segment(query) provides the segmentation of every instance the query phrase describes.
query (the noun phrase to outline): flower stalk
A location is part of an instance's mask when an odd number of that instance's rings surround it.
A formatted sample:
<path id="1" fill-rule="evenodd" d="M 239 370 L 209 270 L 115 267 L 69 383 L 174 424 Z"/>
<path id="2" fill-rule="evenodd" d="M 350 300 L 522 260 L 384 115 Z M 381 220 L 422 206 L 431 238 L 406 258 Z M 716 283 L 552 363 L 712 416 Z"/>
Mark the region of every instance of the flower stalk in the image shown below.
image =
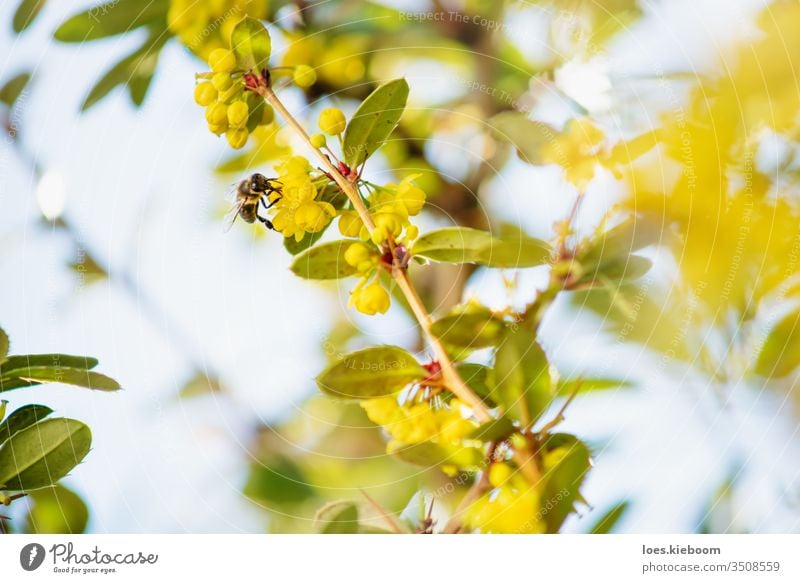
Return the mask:
<path id="1" fill-rule="evenodd" d="M 458 373 L 453 362 L 440 339 L 433 334 L 431 329 L 432 319 L 408 276 L 404 265 L 398 265 L 396 255 L 392 253 L 395 260 L 392 265 L 391 274 L 403 294 L 426 337 L 441 367 L 442 377 L 447 387 L 456 397 L 469 406 L 477 419 L 482 423 L 490 421 L 494 418 L 485 404 L 480 398 L 463 380 Z M 327 173 L 331 176 L 347 197 L 370 234 L 375 231 L 375 224 L 353 181 L 344 176 L 323 151 L 314 146 L 308 133 L 280 100 L 266 78 L 265 82 L 255 84 L 251 89 L 263 98 L 314 153 Z M 529 451 L 516 449 L 514 457 L 522 473 L 534 488 L 539 483 L 541 476 L 535 456 Z"/>

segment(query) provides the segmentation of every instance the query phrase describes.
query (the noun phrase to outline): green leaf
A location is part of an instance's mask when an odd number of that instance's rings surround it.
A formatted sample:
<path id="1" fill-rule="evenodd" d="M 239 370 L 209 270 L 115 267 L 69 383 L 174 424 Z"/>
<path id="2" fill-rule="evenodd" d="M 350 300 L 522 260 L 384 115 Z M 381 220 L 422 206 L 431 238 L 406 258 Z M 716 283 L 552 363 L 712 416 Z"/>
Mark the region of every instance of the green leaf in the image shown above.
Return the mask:
<path id="1" fill-rule="evenodd" d="M 544 163 L 541 156 L 541 151 L 543 147 L 554 140 L 561 132 L 549 125 L 541 122 L 528 119 L 527 114 L 516 112 L 502 112 L 489 120 L 489 124 L 495 134 L 498 138 L 511 144 L 516 147 L 520 159 L 530 164 L 537 165 Z"/>
<path id="2" fill-rule="evenodd" d="M 13 17 L 12 24 L 14 32 L 18 34 L 28 28 L 32 23 L 44 6 L 46 0 L 22 0 L 18 6 Z"/>
<path id="3" fill-rule="evenodd" d="M 45 383 L 59 383 L 83 387 L 95 390 L 111 391 L 120 390 L 120 386 L 116 381 L 102 374 L 82 369 L 59 367 L 49 367 L 41 366 L 7 371 L 0 380 L 0 392 L 22 387 Z"/>
<path id="4" fill-rule="evenodd" d="M 88 522 L 89 514 L 87 506 L 80 496 L 71 490 L 59 484 L 51 488 L 46 488 L 32 492 L 30 498 L 32 505 L 25 521 L 25 532 L 37 534 L 81 534 L 85 532 Z"/>
<path id="5" fill-rule="evenodd" d="M 72 43 L 80 43 L 125 33 L 142 26 L 152 24 L 158 31 L 158 35 L 168 37 L 166 19 L 169 2 L 155 0 L 144 2 L 137 0 L 113 0 L 75 15 L 63 22 L 54 33 L 54 37 L 57 41 Z"/>
<path id="6" fill-rule="evenodd" d="M 92 369 L 98 365 L 99 361 L 94 358 L 86 356 L 78 356 L 54 353 L 52 354 L 39 354 L 10 356 L 5 362 L 0 365 L 0 376 L 7 376 L 10 371 L 26 370 L 30 367 L 59 367 L 83 369 L 87 370 Z"/>
<path id="7" fill-rule="evenodd" d="M 292 255 L 296 255 L 312 247 L 324 234 L 327 229 L 327 225 L 324 229 L 316 233 L 306 233 L 304 237 L 299 242 L 293 237 L 284 237 L 284 248 Z"/>
<path id="8" fill-rule="evenodd" d="M 405 108 L 409 92 L 409 87 L 405 79 L 395 79 L 379 86 L 362 102 L 347 125 L 344 136 L 343 151 L 346 163 L 352 168 L 356 168 L 379 149 L 392 132 L 398 123 Z"/>
<path id="9" fill-rule="evenodd" d="M 0 444 L 1 444 L 19 431 L 44 419 L 54 411 L 47 406 L 36 404 L 29 404 L 16 409 L 11 415 L 0 424 Z"/>
<path id="10" fill-rule="evenodd" d="M 305 279 L 324 280 L 339 279 L 357 274 L 356 268 L 348 264 L 343 257 L 345 253 L 354 240 L 342 240 L 314 246 L 296 255 L 290 267 L 294 274 Z"/>
<path id="11" fill-rule="evenodd" d="M 456 365 L 456 369 L 459 375 L 476 394 L 485 402 L 493 408 L 496 404 L 491 397 L 492 390 L 489 384 L 489 379 L 491 368 L 484 365 L 473 363 L 460 363 Z"/>
<path id="12" fill-rule="evenodd" d="M 302 503 L 314 496 L 314 491 L 302 469 L 292 460 L 286 456 L 278 455 L 256 462 L 251 465 L 247 481 L 243 491 L 246 496 L 270 506 Z"/>
<path id="13" fill-rule="evenodd" d="M 0 102 L 6 104 L 9 108 L 13 107 L 16 102 L 22 94 L 31 79 L 31 73 L 27 72 L 23 72 L 9 79 L 0 89 Z"/>
<path id="14" fill-rule="evenodd" d="M 210 394 L 218 394 L 223 393 L 225 389 L 219 379 L 215 376 L 200 372 L 196 372 L 183 386 L 179 391 L 178 396 L 183 399 L 192 398 Z"/>
<path id="15" fill-rule="evenodd" d="M 490 232 L 464 227 L 449 227 L 430 232 L 420 237 L 412 247 L 412 254 L 437 262 L 452 263 L 475 263 L 489 267 L 504 268 L 520 268 L 537 266 L 547 262 L 550 256 L 550 249 L 546 243 L 519 233 L 500 237 L 492 236 Z"/>
<path id="16" fill-rule="evenodd" d="M 353 503 L 346 501 L 340 501 L 327 504 L 320 509 L 317 513 L 314 520 L 320 534 L 356 534 L 360 531 L 358 507 Z"/>
<path id="17" fill-rule="evenodd" d="M 0 488 L 11 491 L 22 491 L 36 489 L 52 485 L 65 476 L 88 454 L 91 444 L 91 433 L 89 427 L 77 420 L 62 418 L 41 421 L 18 432 L 5 442 L 0 450 Z"/>
<path id="18" fill-rule="evenodd" d="M 613 531 L 613 529 L 629 508 L 629 502 L 625 500 L 611 507 L 592 527 L 589 532 L 589 534 L 607 534 Z"/>
<path id="19" fill-rule="evenodd" d="M 577 394 L 582 394 L 629 388 L 631 387 L 631 383 L 627 381 L 616 379 L 606 379 L 602 378 L 594 379 L 586 379 L 580 378 L 576 379 L 559 379 L 556 389 L 556 396 L 565 397 L 571 395 L 578 386 Z"/>
<path id="20" fill-rule="evenodd" d="M 322 392 L 334 397 L 348 399 L 366 399 L 387 396 L 397 392 L 412 383 L 424 379 L 428 374 L 427 370 L 420 365 L 412 354 L 401 348 L 393 346 L 381 346 L 362 350 L 348 354 L 341 361 L 330 366 L 317 377 L 316 382 Z"/>
<path id="21" fill-rule="evenodd" d="M 502 441 L 512 434 L 515 430 L 513 422 L 506 417 L 500 417 L 500 418 L 484 423 L 473 431 L 468 437 L 486 442 Z"/>
<path id="22" fill-rule="evenodd" d="M 105 73 L 90 90 L 81 106 L 81 111 L 86 111 L 110 93 L 115 88 L 122 85 L 127 85 L 132 102 L 138 107 L 142 104 L 156 69 L 161 50 L 168 37 L 162 34 L 150 38 L 138 49 L 120 61 Z"/>
<path id="23" fill-rule="evenodd" d="M 8 336 L 2 328 L 0 328 L 0 365 L 6 361 L 10 345 L 10 341 Z"/>
<path id="24" fill-rule="evenodd" d="M 432 331 L 435 336 L 450 345 L 462 348 L 476 349 L 495 345 L 499 340 L 505 327 L 504 323 L 486 308 L 469 306 L 465 312 L 448 315 L 434 322 L 432 326 Z"/>
<path id="25" fill-rule="evenodd" d="M 547 357 L 536 341 L 535 334 L 526 328 L 518 327 L 514 330 L 508 328 L 495 354 L 495 363 L 490 379 L 490 384 L 496 391 L 493 395 L 511 417 L 528 427 L 534 423 L 550 404 L 552 399 L 551 379 Z"/>
<path id="26" fill-rule="evenodd" d="M 591 267 L 586 272 L 580 279 L 580 284 L 586 284 L 590 283 L 594 285 L 598 283 L 614 288 L 619 286 L 639 279 L 648 273 L 652 266 L 652 261 L 646 258 L 635 255 L 624 256 L 613 260 L 609 260 L 599 265 Z"/>
<path id="27" fill-rule="evenodd" d="M 584 502 L 579 490 L 591 466 L 589 449 L 584 443 L 572 435 L 560 434 L 551 434 L 543 445 L 544 462 L 549 468 L 543 477 L 544 483 L 541 499 L 541 512 L 547 527 L 547 533 L 557 533 L 568 515 L 575 510 L 575 502 Z"/>
<path id="28" fill-rule="evenodd" d="M 410 464 L 427 468 L 433 468 L 442 465 L 453 465 L 466 470 L 478 470 L 483 462 L 482 448 L 474 447 L 465 447 L 458 445 L 441 444 L 430 441 L 412 444 L 407 444 L 394 440 L 386 447 L 389 453 Z"/>
<path id="29" fill-rule="evenodd" d="M 792 373 L 800 363 L 800 311 L 795 311 L 790 313 L 774 326 L 767 336 L 758 355 L 754 369 L 757 374 L 767 378 L 783 378 Z"/>
<path id="30" fill-rule="evenodd" d="M 246 71 L 260 71 L 267 66 L 271 52 L 271 40 L 268 32 L 262 23 L 249 16 L 242 19 L 233 29 L 231 37 L 231 47 L 236 57 L 238 67 Z"/>

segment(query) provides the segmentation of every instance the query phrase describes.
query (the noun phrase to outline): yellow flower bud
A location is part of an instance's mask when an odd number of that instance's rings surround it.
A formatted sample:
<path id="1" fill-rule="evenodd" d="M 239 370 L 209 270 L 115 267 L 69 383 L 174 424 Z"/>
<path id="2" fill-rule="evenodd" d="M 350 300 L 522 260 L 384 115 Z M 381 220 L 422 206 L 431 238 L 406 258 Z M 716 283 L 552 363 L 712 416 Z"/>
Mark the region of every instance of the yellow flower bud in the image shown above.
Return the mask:
<path id="1" fill-rule="evenodd" d="M 206 121 L 210 124 L 218 126 L 223 125 L 227 126 L 227 106 L 221 102 L 216 102 L 207 107 L 205 113 Z"/>
<path id="2" fill-rule="evenodd" d="M 327 108 L 320 113 L 318 124 L 321 131 L 331 136 L 338 135 L 345 131 L 346 127 L 346 119 L 342 111 L 337 108 Z"/>
<path id="3" fill-rule="evenodd" d="M 378 313 L 385 313 L 388 309 L 390 305 L 390 299 L 388 293 L 378 283 L 373 283 L 353 293 L 353 302 L 357 310 L 367 315 L 374 315 Z"/>
<path id="4" fill-rule="evenodd" d="M 274 121 L 274 111 L 271 105 L 265 103 L 262 110 L 262 115 L 261 120 L 259 125 L 268 125 Z"/>
<path id="5" fill-rule="evenodd" d="M 513 476 L 514 471 L 507 463 L 495 463 L 490 466 L 488 474 L 488 478 L 491 485 L 497 488 L 501 487 Z"/>
<path id="6" fill-rule="evenodd" d="M 313 147 L 319 149 L 324 147 L 327 143 L 326 138 L 323 134 L 315 134 L 310 137 L 310 141 Z"/>
<path id="7" fill-rule="evenodd" d="M 226 91 L 231 88 L 233 84 L 233 80 L 229 73 L 223 72 L 213 74 L 211 82 L 218 92 L 222 92 Z"/>
<path id="8" fill-rule="evenodd" d="M 362 222 L 355 211 L 345 211 L 341 212 L 338 225 L 341 234 L 346 237 L 358 237 L 362 226 Z"/>
<path id="9" fill-rule="evenodd" d="M 352 243 L 345 252 L 344 259 L 350 265 L 355 267 L 364 262 L 369 260 L 372 256 L 371 250 L 367 246 L 362 243 Z"/>
<path id="10" fill-rule="evenodd" d="M 235 101 L 227 107 L 227 119 L 230 126 L 239 128 L 244 126 L 247 122 L 249 114 L 249 107 L 247 103 L 243 101 Z"/>
<path id="11" fill-rule="evenodd" d="M 236 68 L 236 59 L 234 55 L 231 51 L 220 48 L 211 52 L 208 59 L 209 66 L 214 73 L 229 73 Z"/>
<path id="12" fill-rule="evenodd" d="M 227 128 L 227 123 L 221 125 L 208 123 L 208 128 L 211 132 L 219 136 L 220 135 L 226 132 Z"/>
<path id="13" fill-rule="evenodd" d="M 295 69 L 293 77 L 295 83 L 302 88 L 307 88 L 311 86 L 316 82 L 317 78 L 316 72 L 309 65 L 298 65 Z"/>
<path id="14" fill-rule="evenodd" d="M 415 240 L 419 235 L 419 228 L 415 225 L 411 224 L 406 227 L 406 235 L 409 241 Z"/>
<path id="15" fill-rule="evenodd" d="M 217 89 L 211 83 L 206 81 L 198 84 L 195 86 L 194 95 L 195 102 L 199 105 L 205 107 L 212 104 L 217 99 L 218 93 Z"/>
<path id="16" fill-rule="evenodd" d="M 226 137 L 229 144 L 232 148 L 237 149 L 241 149 L 246 143 L 248 139 L 249 134 L 247 130 L 240 128 L 230 129 L 226 132 Z"/>

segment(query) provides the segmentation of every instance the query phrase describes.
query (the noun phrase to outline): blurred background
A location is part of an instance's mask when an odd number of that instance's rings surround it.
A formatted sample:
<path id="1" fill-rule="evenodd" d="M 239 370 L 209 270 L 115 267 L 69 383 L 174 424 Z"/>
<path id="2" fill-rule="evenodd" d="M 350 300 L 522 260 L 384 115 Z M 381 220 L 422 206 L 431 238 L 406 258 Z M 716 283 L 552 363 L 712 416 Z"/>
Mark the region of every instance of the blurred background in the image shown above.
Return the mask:
<path id="1" fill-rule="evenodd" d="M 280 236 L 240 224 L 224 233 L 225 195 L 254 170 L 270 174 L 289 138 L 275 127 L 254 136 L 242 154 L 211 134 L 192 96 L 195 75 L 227 20 L 237 21 L 245 10 L 270 22 L 274 64 L 310 63 L 321 81 L 305 94 L 295 87 L 281 93 L 291 108 L 312 127 L 321 108 L 334 104 L 350 114 L 376 81 L 405 75 L 411 87 L 409 107 L 396 136 L 367 168 L 370 179 L 384 182 L 419 170 L 431 203 L 423 225 L 516 226 L 541 239 L 552 239 L 554 222 L 566 216 L 576 194 L 556 165 L 529 166 L 491 138 L 485 120 L 499 112 L 518 109 L 557 126 L 575 116 L 588 116 L 618 140 L 660 127 L 678 109 L 691 116 L 692 100 L 706 79 L 724 76 L 764 35 L 765 0 L 573 0 L 566 2 L 395 1 L 379 2 L 139 2 L 150 14 L 130 30 L 78 43 L 61 25 L 76 14 L 92 9 L 98 18 L 127 4 L 122 0 L 101 10 L 95 2 L 22 2 L 2 2 L 0 19 L 0 84 L 31 77 L 19 93 L 5 89 L 0 157 L 0 323 L 12 338 L 13 353 L 61 352 L 94 355 L 125 390 L 106 395 L 49 384 L 6 397 L 16 406 L 37 400 L 92 426 L 94 450 L 64 483 L 89 505 L 88 532 L 310 532 L 315 511 L 326 501 L 361 498 L 360 488 L 390 510 L 416 512 L 420 492 L 447 500 L 463 486 L 434 471 L 410 466 L 385 454 L 381 435 L 358 408 L 319 397 L 312 378 L 337 353 L 380 342 L 421 349 L 415 324 L 397 304 L 384 316 L 366 317 L 347 309 L 347 286 L 313 285 L 292 276 Z M 541 342 L 563 375 L 620 378 L 625 387 L 579 396 L 563 426 L 592 445 L 595 461 L 583 493 L 590 505 L 568 521 L 566 532 L 583 532 L 610 507 L 625 505 L 617 532 L 796 532 L 800 527 L 800 444 L 794 382 L 697 367 L 694 359 L 704 345 L 720 356 L 708 327 L 733 328 L 732 339 L 741 333 L 741 320 L 692 323 L 679 348 L 654 345 L 652 331 L 640 336 L 613 327 L 609 314 L 580 307 L 586 300 L 563 297 L 543 325 Z M 429 308 L 438 314 L 465 298 L 479 297 L 490 306 L 524 305 L 546 281 L 540 269 L 506 272 L 439 266 L 421 285 Z M 644 252 L 656 265 L 643 284 L 661 320 L 675 324 L 682 318 L 666 308 L 681 257 L 661 238 Z M 590 183 L 578 227 L 588 237 L 609 208 L 625 199 L 632 183 L 604 170 Z M 14 505 L 11 515 L 21 525 L 31 501 Z M 781 165 L 790 197 L 793 191 L 793 165 Z M 177 22 L 177 5 L 192 9 L 190 22 Z M 94 84 L 123 59 L 122 66 L 99 89 Z M 148 58 L 123 61 L 145 43 Z M 767 168 L 784 153 L 758 158 Z M 796 78 L 781 77 L 783 83 L 796 90 Z"/>

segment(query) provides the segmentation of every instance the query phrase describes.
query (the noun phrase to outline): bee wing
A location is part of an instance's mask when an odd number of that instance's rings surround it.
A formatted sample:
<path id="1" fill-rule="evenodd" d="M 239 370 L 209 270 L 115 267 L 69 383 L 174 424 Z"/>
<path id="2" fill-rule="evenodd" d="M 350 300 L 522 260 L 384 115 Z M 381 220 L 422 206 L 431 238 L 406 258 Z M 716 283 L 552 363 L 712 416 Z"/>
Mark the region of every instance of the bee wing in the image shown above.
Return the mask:
<path id="1" fill-rule="evenodd" d="M 226 215 L 223 224 L 225 225 L 224 232 L 227 233 L 233 226 L 245 201 L 241 200 L 236 203 Z"/>

